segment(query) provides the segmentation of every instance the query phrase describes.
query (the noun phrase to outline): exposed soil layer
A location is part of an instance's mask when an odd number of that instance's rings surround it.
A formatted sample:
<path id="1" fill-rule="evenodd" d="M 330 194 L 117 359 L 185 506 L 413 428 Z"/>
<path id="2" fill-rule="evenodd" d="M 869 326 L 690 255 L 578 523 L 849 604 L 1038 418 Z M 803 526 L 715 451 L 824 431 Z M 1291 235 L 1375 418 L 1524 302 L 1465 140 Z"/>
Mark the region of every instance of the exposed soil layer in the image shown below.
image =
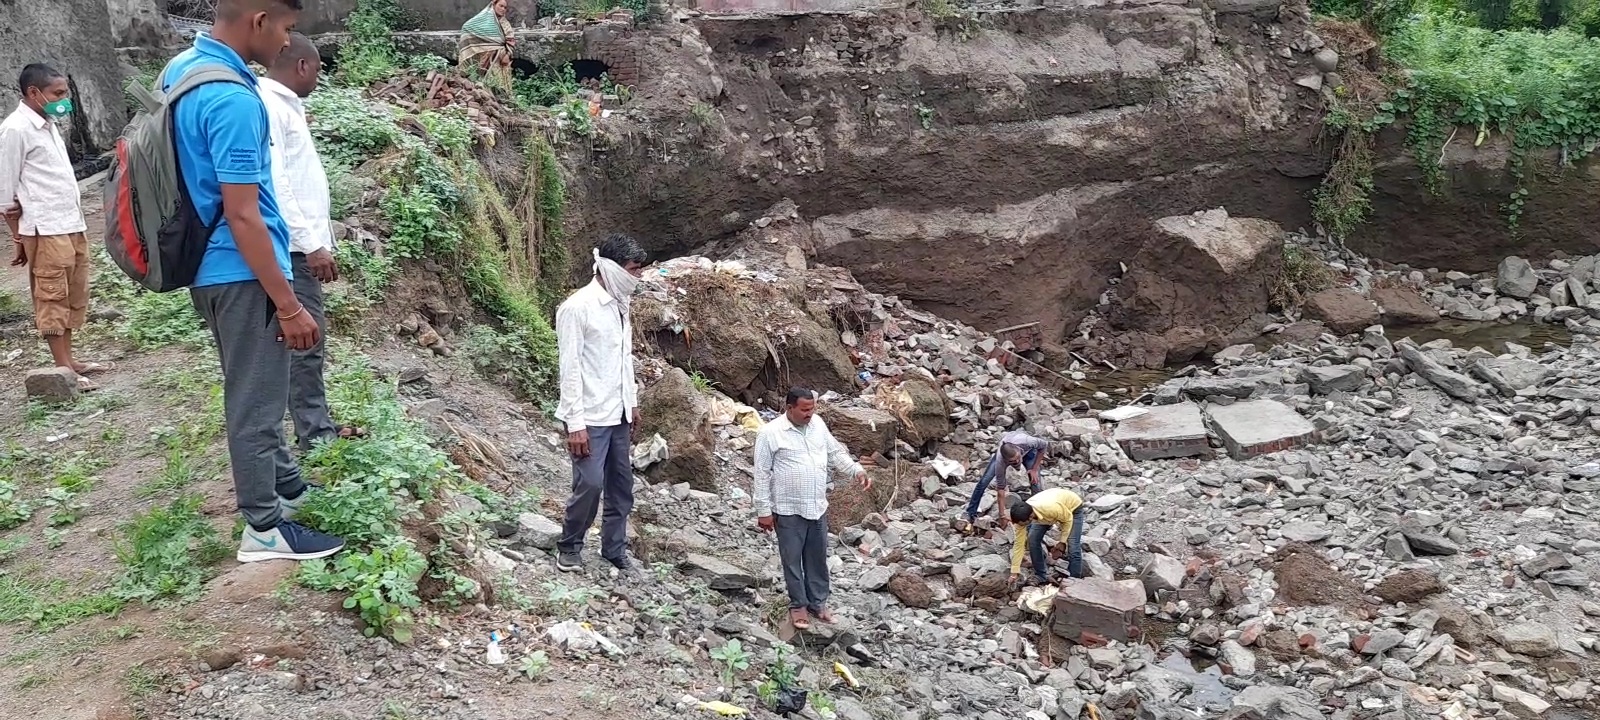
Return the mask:
<path id="1" fill-rule="evenodd" d="M 638 233 L 659 254 L 679 254 L 743 228 L 765 208 L 790 197 L 817 229 L 816 260 L 849 268 L 866 286 L 914 301 L 923 308 L 990 329 L 1037 320 L 1052 341 L 1069 333 L 1119 272 L 1118 263 L 1138 255 L 1156 218 L 1223 206 L 1235 217 L 1264 217 L 1290 229 L 1309 226 L 1307 195 L 1326 163 L 1317 140 L 1317 97 L 1290 82 L 1296 71 L 1277 51 L 1306 32 L 1304 8 L 1288 4 L 1272 24 L 1173 3 L 998 13 L 955 27 L 911 13 L 693 20 L 644 47 L 645 64 L 660 69 L 638 91 L 648 120 L 592 156 L 595 172 L 573 182 L 584 209 L 577 221 L 579 242 L 614 228 Z"/>
<path id="2" fill-rule="evenodd" d="M 1561 168 L 1555 151 L 1529 152 L 1527 173 L 1529 194 L 1516 229 L 1511 227 L 1503 207 L 1514 186 L 1510 181 L 1511 142 L 1503 135 L 1492 136 L 1474 148 L 1475 128 L 1462 128 L 1444 150 L 1442 179 L 1438 193 L 1430 192 L 1421 170 L 1404 146 L 1404 132 L 1392 129 L 1379 136 L 1378 156 L 1391 159 L 1374 168 L 1373 216 L 1347 240 L 1352 249 L 1379 259 L 1418 267 L 1478 272 L 1492 271 L 1501 258 L 1511 255 L 1539 259 L 1558 253 L 1588 255 L 1600 250 L 1600 234 L 1592 220 L 1600 211 L 1600 197 L 1594 195 L 1592 181 L 1598 166 L 1592 158 L 1585 158 L 1569 168 Z"/>

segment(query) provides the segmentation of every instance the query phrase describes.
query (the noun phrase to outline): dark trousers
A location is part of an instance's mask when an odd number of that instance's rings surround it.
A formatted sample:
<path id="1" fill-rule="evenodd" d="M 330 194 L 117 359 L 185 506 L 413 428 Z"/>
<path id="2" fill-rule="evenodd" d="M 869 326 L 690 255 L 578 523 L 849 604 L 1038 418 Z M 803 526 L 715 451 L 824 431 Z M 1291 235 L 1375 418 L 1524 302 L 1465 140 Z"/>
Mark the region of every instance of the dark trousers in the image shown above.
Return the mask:
<path id="1" fill-rule="evenodd" d="M 327 404 L 324 376 L 325 347 L 327 327 L 322 284 L 310 271 L 304 253 L 291 253 L 294 289 L 296 297 L 317 323 L 323 335 L 315 346 L 303 351 L 291 351 L 289 411 L 293 422 L 298 446 L 302 451 L 310 449 L 317 440 L 336 437 L 337 431 Z"/>
<path id="2" fill-rule="evenodd" d="M 1067 547 L 1068 571 L 1069 576 L 1075 578 L 1083 578 L 1083 569 L 1081 539 L 1086 508 L 1080 506 L 1073 514 L 1071 528 L 1063 528 L 1066 535 Z M 1044 539 L 1050 528 L 1051 524 L 1035 523 L 1028 527 L 1027 545 L 1035 577 L 1041 581 L 1047 580 L 1047 555 L 1044 548 Z"/>
<path id="3" fill-rule="evenodd" d="M 791 610 L 805 608 L 819 614 L 831 593 L 830 577 L 827 563 L 828 523 L 825 515 L 815 520 L 809 520 L 799 515 L 774 515 L 774 521 L 780 558 Z"/>
<path id="4" fill-rule="evenodd" d="M 279 339 L 280 329 L 275 306 L 259 282 L 251 281 L 196 288 L 190 290 L 192 303 L 209 328 L 216 344 L 222 371 L 227 442 L 239 510 L 247 522 L 257 530 L 269 530 L 280 522 L 278 497 L 297 497 L 305 488 L 298 465 L 291 459 L 283 431 L 283 418 L 288 404 L 290 349 Z"/>
<path id="5" fill-rule="evenodd" d="M 967 508 L 967 515 L 970 520 L 977 518 L 981 501 L 984 495 L 997 475 L 1000 465 L 1003 461 L 998 450 L 991 458 L 970 499 Z M 1031 466 L 1038 454 L 1038 450 L 1029 450 L 1023 455 L 1022 464 L 1024 469 Z M 1039 492 L 1042 488 L 1033 484 L 1030 475 L 1030 486 L 1033 493 Z M 1007 512 L 1008 508 L 999 508 L 1000 512 Z"/>
<path id="6" fill-rule="evenodd" d="M 573 489 L 566 506 L 562 538 L 558 544 L 558 551 L 566 553 L 580 553 L 584 544 L 584 537 L 600 510 L 603 499 L 604 511 L 602 526 L 602 557 L 615 563 L 627 557 L 627 520 L 633 505 L 633 474 L 631 462 L 631 423 L 623 422 L 617 425 L 587 428 L 590 442 L 590 455 L 586 458 L 573 458 Z"/>

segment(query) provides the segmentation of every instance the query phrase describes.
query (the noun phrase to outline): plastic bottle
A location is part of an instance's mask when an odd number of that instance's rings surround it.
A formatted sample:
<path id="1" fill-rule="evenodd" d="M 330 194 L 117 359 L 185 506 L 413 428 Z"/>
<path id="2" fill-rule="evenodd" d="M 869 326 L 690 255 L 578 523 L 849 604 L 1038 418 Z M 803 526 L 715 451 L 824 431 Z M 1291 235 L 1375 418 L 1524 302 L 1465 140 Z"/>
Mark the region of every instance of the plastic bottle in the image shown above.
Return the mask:
<path id="1" fill-rule="evenodd" d="M 486 662 L 490 665 L 501 665 L 505 663 L 506 659 L 504 654 L 500 646 L 500 636 L 498 631 L 492 631 L 486 652 Z"/>

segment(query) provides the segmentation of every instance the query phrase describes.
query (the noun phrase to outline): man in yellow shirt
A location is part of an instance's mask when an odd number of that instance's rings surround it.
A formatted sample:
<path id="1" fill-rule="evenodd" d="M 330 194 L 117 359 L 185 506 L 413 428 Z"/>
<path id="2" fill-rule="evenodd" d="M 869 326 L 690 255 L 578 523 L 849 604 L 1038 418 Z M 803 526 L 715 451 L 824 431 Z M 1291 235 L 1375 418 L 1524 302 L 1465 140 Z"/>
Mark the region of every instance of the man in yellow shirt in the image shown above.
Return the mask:
<path id="1" fill-rule="evenodd" d="M 1013 524 L 1015 538 L 1011 556 L 1011 579 L 1014 584 L 1020 579 L 1022 561 L 1025 551 L 1029 554 L 1033 570 L 1032 584 L 1046 583 L 1048 566 L 1043 539 L 1052 526 L 1059 526 L 1066 548 L 1069 575 L 1074 578 L 1083 577 L 1081 541 L 1086 506 L 1078 494 L 1061 488 L 1051 488 L 1033 495 L 1023 502 L 1014 503 L 1008 511 Z"/>

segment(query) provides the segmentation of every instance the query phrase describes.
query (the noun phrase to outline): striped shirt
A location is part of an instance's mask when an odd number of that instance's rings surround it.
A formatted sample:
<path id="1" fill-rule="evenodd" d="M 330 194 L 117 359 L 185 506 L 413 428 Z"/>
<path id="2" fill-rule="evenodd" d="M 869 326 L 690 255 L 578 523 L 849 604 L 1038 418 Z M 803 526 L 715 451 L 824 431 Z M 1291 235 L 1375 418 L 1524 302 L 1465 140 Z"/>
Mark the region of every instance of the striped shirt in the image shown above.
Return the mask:
<path id="1" fill-rule="evenodd" d="M 827 489 L 830 470 L 859 476 L 865 470 L 833 436 L 820 416 L 813 416 L 806 425 L 796 427 L 784 413 L 762 428 L 756 441 L 753 495 L 757 517 L 773 515 L 798 515 L 809 520 L 820 519 L 828 510 Z"/>

